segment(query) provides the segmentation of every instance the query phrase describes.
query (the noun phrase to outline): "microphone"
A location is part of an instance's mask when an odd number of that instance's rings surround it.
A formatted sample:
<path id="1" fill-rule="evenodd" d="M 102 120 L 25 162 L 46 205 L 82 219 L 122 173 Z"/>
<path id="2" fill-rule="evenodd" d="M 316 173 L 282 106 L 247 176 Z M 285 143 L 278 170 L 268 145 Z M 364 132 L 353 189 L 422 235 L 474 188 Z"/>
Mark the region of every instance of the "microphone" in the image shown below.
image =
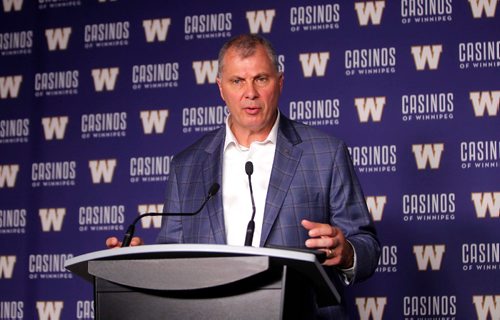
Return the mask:
<path id="1" fill-rule="evenodd" d="M 253 164 L 250 160 L 245 163 L 245 169 L 246 173 L 248 176 L 250 193 L 252 205 L 252 215 L 247 227 L 246 235 L 245 240 L 245 246 L 251 246 L 252 244 L 255 227 L 255 223 L 254 220 L 256 211 L 253 193 L 253 190 L 251 180 L 251 176 L 253 173 Z"/>
<path id="2" fill-rule="evenodd" d="M 133 237 L 135 230 L 135 226 L 138 221 L 147 216 L 190 216 L 195 215 L 202 211 L 202 210 L 208 201 L 210 199 L 219 191 L 220 185 L 217 183 L 213 183 L 210 188 L 207 196 L 198 210 L 194 212 L 190 213 L 146 213 L 142 214 L 135 218 L 131 225 L 128 228 L 124 236 L 121 247 L 128 247 Z"/>

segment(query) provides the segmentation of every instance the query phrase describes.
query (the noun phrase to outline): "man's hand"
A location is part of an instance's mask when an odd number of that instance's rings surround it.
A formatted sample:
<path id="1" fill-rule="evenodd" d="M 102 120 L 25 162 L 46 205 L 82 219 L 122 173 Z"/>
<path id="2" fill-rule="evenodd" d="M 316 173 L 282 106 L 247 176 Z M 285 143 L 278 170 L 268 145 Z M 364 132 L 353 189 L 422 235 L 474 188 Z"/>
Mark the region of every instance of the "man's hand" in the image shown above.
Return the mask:
<path id="1" fill-rule="evenodd" d="M 123 244 L 115 237 L 110 237 L 106 239 L 106 245 L 109 249 L 122 247 L 120 246 Z M 131 241 L 130 246 L 137 246 L 142 245 L 144 244 L 143 240 L 139 237 L 133 237 Z"/>
<path id="2" fill-rule="evenodd" d="M 327 224 L 313 222 L 303 219 L 301 223 L 304 228 L 308 230 L 308 235 L 311 237 L 304 244 L 309 248 L 313 248 L 322 250 L 326 252 L 327 258 L 323 264 L 329 266 L 337 266 L 343 269 L 348 269 L 353 267 L 354 259 L 354 252 L 352 246 L 346 239 L 341 229 Z"/>

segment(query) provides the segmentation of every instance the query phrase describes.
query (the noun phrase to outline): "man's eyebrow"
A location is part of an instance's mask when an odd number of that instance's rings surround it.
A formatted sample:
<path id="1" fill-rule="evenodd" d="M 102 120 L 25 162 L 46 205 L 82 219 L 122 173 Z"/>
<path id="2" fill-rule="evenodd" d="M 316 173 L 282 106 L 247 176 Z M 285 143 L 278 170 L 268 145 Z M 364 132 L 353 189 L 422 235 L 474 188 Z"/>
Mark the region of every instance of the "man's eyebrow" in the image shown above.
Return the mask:
<path id="1" fill-rule="evenodd" d="M 260 73 L 254 76 L 253 78 L 268 77 L 271 75 L 268 73 L 262 72 L 264 73 Z"/>

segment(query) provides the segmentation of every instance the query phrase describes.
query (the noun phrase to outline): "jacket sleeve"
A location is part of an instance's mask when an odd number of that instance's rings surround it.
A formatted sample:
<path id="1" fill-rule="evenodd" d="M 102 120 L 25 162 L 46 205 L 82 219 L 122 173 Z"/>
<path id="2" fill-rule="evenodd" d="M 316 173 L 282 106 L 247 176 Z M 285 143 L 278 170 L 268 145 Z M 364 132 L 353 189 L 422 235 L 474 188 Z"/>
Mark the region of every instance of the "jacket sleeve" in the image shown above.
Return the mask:
<path id="1" fill-rule="evenodd" d="M 377 267 L 380 254 L 380 245 L 376 233 L 372 218 L 367 208 L 365 198 L 357 177 L 347 148 L 344 142 L 340 142 L 340 145 L 335 155 L 334 165 L 332 175 L 330 193 L 330 223 L 334 226 L 339 227 L 344 233 L 346 238 L 352 245 L 356 253 L 356 260 L 355 273 L 351 283 L 362 281 L 366 279 L 372 275 Z"/>

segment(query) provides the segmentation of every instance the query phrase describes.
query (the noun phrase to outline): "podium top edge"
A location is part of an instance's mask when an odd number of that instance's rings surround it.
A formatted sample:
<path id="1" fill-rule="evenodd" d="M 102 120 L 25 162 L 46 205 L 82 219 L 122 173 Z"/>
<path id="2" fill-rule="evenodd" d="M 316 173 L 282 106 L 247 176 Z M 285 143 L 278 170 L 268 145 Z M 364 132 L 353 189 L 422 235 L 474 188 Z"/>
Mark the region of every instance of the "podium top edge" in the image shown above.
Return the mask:
<path id="1" fill-rule="evenodd" d="M 65 261 L 65 268 L 70 270 L 75 266 L 82 263 L 94 260 L 111 259 L 117 259 L 136 256 L 147 255 L 175 254 L 176 253 L 216 255 L 268 256 L 278 258 L 297 260 L 314 263 L 318 262 L 315 255 L 311 252 L 296 251 L 292 248 L 289 250 L 283 249 L 241 246 L 235 246 L 211 244 L 157 244 L 153 245 L 148 245 L 111 249 L 107 249 L 88 253 L 77 256 Z"/>

